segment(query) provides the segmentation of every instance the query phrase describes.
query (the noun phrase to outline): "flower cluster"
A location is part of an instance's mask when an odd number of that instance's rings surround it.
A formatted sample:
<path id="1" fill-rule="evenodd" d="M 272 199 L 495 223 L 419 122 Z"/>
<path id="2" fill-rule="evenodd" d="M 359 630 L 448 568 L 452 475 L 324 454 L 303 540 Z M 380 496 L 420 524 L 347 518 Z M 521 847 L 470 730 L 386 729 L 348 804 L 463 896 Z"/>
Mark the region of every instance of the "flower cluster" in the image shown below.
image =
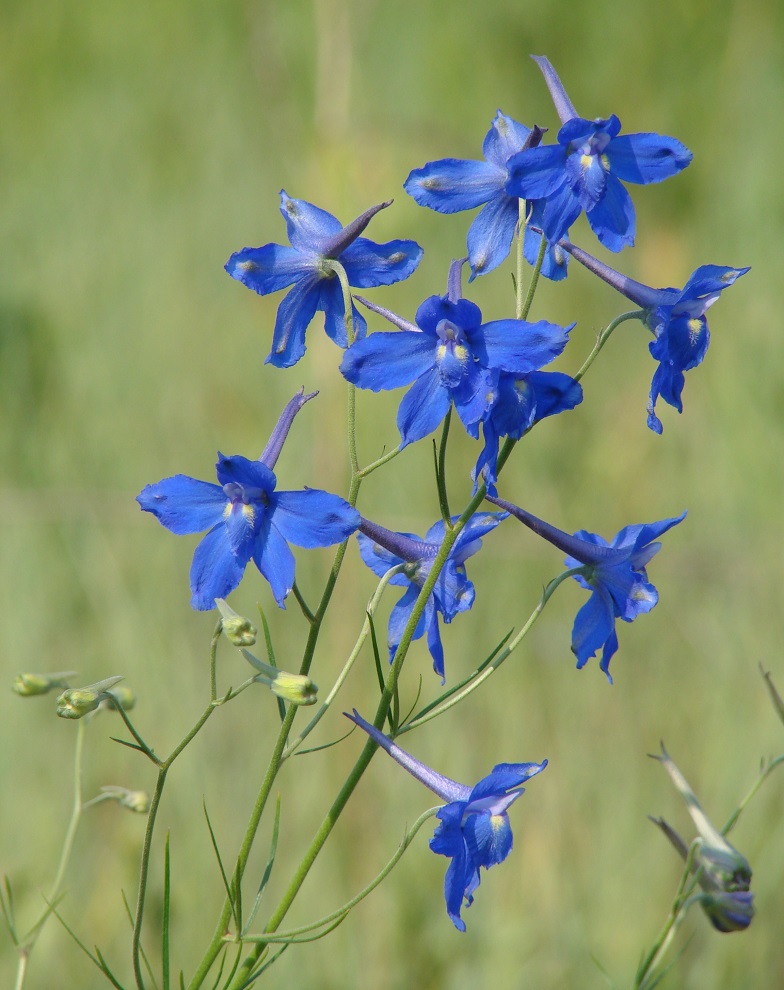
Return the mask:
<path id="1" fill-rule="evenodd" d="M 381 245 L 362 236 L 369 223 L 391 200 L 371 207 L 346 226 L 314 204 L 279 193 L 290 246 L 273 243 L 234 252 L 224 267 L 230 276 L 261 296 L 288 289 L 277 310 L 267 364 L 289 369 L 306 355 L 306 331 L 319 311 L 327 334 L 342 351 L 338 369 L 348 384 L 352 475 L 349 501 L 323 490 L 278 491 L 275 466 L 296 415 L 315 394 L 298 393 L 289 401 L 258 460 L 218 454 L 217 485 L 179 474 L 145 487 L 136 500 L 176 535 L 207 532 L 195 550 L 190 576 L 193 609 L 220 609 L 224 630 L 257 673 L 253 676 L 290 704 L 309 705 L 317 699 L 308 657 L 300 674 L 289 674 L 247 652 L 257 631 L 223 600 L 237 588 L 252 560 L 281 609 L 293 588 L 313 629 L 309 649 L 315 644 L 322 612 L 310 613 L 294 583 L 295 561 L 290 544 L 310 550 L 343 543 L 356 533 L 361 560 L 380 580 L 378 597 L 388 582 L 404 591 L 390 613 L 387 640 L 390 668 L 374 726 L 355 712 L 348 717 L 395 760 L 445 801 L 430 848 L 450 859 L 445 882 L 446 911 L 458 930 L 466 929 L 460 912 L 480 883 L 480 871 L 505 860 L 513 844 L 507 809 L 523 793 L 522 783 L 543 770 L 548 762 L 499 764 L 473 788 L 445 778 L 407 754 L 377 727 L 389 716 L 393 738 L 400 727 L 390 708 L 410 642 L 425 638 L 436 676 L 445 681 L 445 658 L 440 625 L 473 608 L 476 590 L 466 574 L 466 562 L 510 515 L 566 554 L 566 572 L 552 582 L 553 588 L 570 575 L 590 594 L 574 619 L 571 647 L 580 669 L 600 651 L 599 666 L 611 683 L 609 664 L 619 647 L 615 620 L 631 622 L 657 605 L 658 594 L 645 569 L 660 547 L 659 538 L 683 520 L 685 513 L 648 524 L 624 526 L 609 543 L 585 529 L 569 535 L 498 495 L 499 474 L 516 443 L 536 424 L 578 407 L 583 399 L 582 377 L 606 337 L 579 371 L 548 370 L 551 363 L 572 353 L 569 324 L 527 319 L 539 273 L 556 282 L 567 277 L 570 258 L 640 308 L 608 326 L 636 317 L 653 336 L 648 349 L 657 363 L 648 398 L 648 427 L 663 432 L 655 407 L 659 398 L 681 412 L 685 372 L 703 362 L 709 341 L 706 311 L 748 269 L 701 265 L 681 289 L 648 287 L 621 274 L 573 243 L 569 233 L 582 215 L 602 245 L 615 253 L 635 243 L 636 213 L 626 185 L 649 185 L 671 178 L 691 164 L 691 152 L 675 138 L 653 133 L 622 134 L 618 116 L 590 119 L 579 116 L 549 60 L 536 56 L 560 122 L 554 143 L 544 143 L 545 128 L 525 125 L 498 111 L 483 142 L 483 160 L 440 158 L 410 172 L 403 189 L 421 206 L 447 215 L 480 208 L 466 232 L 466 257 L 451 262 L 445 293 L 427 295 L 411 320 L 350 290 L 391 286 L 415 274 L 423 253 L 416 241 L 399 239 Z M 356 510 L 360 482 L 366 475 L 444 425 L 436 463 L 436 486 L 442 517 L 421 537 L 384 526 Z M 405 388 L 397 413 L 400 446 L 361 472 L 356 453 L 355 388 L 375 392 Z M 514 313 L 486 320 L 477 304 L 463 297 L 462 272 L 467 262 L 471 281 L 500 267 L 516 244 L 518 265 Z M 461 515 L 451 515 L 444 468 L 452 408 L 469 438 L 484 441 L 464 479 L 472 501 Z M 731 888 L 704 864 L 715 917 L 728 890 L 741 915 L 721 914 L 721 922 L 739 927 L 752 913 L 746 887 Z M 328 601 L 343 562 L 343 547 L 337 552 L 324 602 Z M 524 260 L 534 269 L 528 298 L 519 282 Z M 369 332 L 364 310 L 394 327 Z M 49 689 L 37 680 L 16 689 L 26 694 Z M 407 479 L 412 498 L 423 490 L 421 479 Z M 502 511 L 479 512 L 484 498 Z"/>

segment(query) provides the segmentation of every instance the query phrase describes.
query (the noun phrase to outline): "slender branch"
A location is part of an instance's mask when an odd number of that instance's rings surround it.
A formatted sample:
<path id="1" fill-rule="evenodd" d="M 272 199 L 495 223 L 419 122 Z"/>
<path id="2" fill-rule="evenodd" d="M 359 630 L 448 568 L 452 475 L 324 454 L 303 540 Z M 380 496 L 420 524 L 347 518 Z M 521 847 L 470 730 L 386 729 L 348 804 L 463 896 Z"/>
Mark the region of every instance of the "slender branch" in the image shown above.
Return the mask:
<path id="1" fill-rule="evenodd" d="M 543 234 L 542 236 L 536 263 L 533 269 L 526 296 L 524 302 L 520 306 L 520 289 L 518 289 L 518 301 L 517 318 L 525 320 L 528 316 L 533 302 L 547 248 L 547 243 Z M 523 258 L 524 226 L 518 228 L 518 257 Z M 524 208 L 525 201 L 521 200 L 521 212 Z"/>
<path id="2" fill-rule="evenodd" d="M 574 380 L 579 382 L 589 368 L 616 328 L 622 323 L 626 321 L 636 319 L 644 321 L 644 311 L 640 310 L 629 312 L 622 314 L 615 319 L 600 333 L 594 346 L 583 365 L 574 377 Z"/>

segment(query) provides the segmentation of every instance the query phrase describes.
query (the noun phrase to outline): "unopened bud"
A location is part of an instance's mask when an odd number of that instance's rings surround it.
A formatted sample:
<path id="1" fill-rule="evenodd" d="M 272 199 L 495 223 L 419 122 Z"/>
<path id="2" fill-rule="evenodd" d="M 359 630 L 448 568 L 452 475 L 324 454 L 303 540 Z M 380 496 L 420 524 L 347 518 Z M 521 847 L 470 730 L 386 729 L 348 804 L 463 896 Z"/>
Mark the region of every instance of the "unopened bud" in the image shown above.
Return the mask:
<path id="1" fill-rule="evenodd" d="M 131 790 L 122 787 L 111 785 L 101 787 L 102 794 L 106 795 L 109 799 L 117 801 L 122 807 L 139 814 L 145 814 L 149 811 L 150 799 L 146 792 L 139 790 Z"/>
<path id="2" fill-rule="evenodd" d="M 19 695 L 25 697 L 45 694 L 55 688 L 67 688 L 69 679 L 76 676 L 76 672 L 71 671 L 46 674 L 38 673 L 24 673 L 17 675 L 11 688 Z"/>
<path id="3" fill-rule="evenodd" d="M 259 672 L 254 680 L 265 685 L 279 697 L 296 705 L 313 705 L 317 700 L 317 685 L 306 675 L 288 673 L 258 659 L 247 650 L 243 649 L 242 652 L 248 662 Z"/>
<path id="4" fill-rule="evenodd" d="M 268 684 L 274 694 L 296 705 L 308 706 L 316 703 L 318 687 L 308 676 L 281 672 Z"/>
<path id="5" fill-rule="evenodd" d="M 107 691 L 122 679 L 122 676 L 115 676 L 82 688 L 71 688 L 62 693 L 57 700 L 56 714 L 61 717 L 71 719 L 79 719 L 98 708 L 101 702 L 106 699 Z"/>
<path id="6" fill-rule="evenodd" d="M 223 599 L 217 598 L 215 601 L 222 618 L 222 630 L 232 644 L 240 648 L 254 645 L 257 638 L 257 629 L 248 618 L 238 615 Z"/>

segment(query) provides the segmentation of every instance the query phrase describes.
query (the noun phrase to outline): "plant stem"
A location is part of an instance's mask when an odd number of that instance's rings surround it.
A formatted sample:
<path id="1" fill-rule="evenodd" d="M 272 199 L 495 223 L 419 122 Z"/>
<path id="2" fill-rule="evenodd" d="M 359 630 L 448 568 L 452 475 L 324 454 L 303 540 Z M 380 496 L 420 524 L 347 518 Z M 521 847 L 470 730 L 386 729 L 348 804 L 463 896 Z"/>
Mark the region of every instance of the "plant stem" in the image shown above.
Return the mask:
<path id="1" fill-rule="evenodd" d="M 623 322 L 634 319 L 644 320 L 644 311 L 639 310 L 629 312 L 622 314 L 612 321 L 600 334 L 592 350 L 583 365 L 574 377 L 574 380 L 579 382 L 589 368 L 616 328 Z"/>

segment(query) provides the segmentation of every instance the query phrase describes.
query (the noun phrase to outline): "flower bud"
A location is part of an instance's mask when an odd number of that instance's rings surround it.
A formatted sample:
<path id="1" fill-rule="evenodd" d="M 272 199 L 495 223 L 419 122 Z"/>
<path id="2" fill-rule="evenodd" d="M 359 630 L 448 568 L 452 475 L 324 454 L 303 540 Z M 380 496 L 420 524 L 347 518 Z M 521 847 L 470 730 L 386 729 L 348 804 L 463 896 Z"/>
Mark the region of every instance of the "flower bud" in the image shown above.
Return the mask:
<path id="1" fill-rule="evenodd" d="M 266 685 L 274 693 L 279 697 L 296 705 L 311 705 L 317 702 L 317 685 L 306 675 L 294 674 L 283 671 L 257 658 L 246 649 L 242 649 L 243 654 L 248 662 L 259 672 L 255 678 L 256 682 Z"/>
<path id="2" fill-rule="evenodd" d="M 77 674 L 73 671 L 46 674 L 36 673 L 24 673 L 17 675 L 11 688 L 19 695 L 25 697 L 45 694 L 55 688 L 67 688 L 69 679 Z"/>
<path id="3" fill-rule="evenodd" d="M 114 676 L 82 688 L 71 688 L 62 693 L 57 700 L 56 714 L 61 717 L 71 719 L 79 719 L 97 709 L 101 702 L 106 699 L 107 691 L 123 678 L 121 676 Z"/>
<path id="4" fill-rule="evenodd" d="M 257 628 L 245 617 L 241 616 L 232 609 L 223 599 L 217 598 L 215 602 L 221 615 L 223 632 L 232 644 L 240 648 L 254 645 L 257 637 Z"/>
<path id="5" fill-rule="evenodd" d="M 148 795 L 145 791 L 137 790 L 133 791 L 122 787 L 111 785 L 101 787 L 101 792 L 109 799 L 117 801 L 122 807 L 139 814 L 145 814 L 149 811 L 150 800 Z"/>
<path id="6" fill-rule="evenodd" d="M 296 705 L 308 706 L 316 703 L 318 687 L 308 676 L 281 672 L 268 684 L 274 694 Z"/>

